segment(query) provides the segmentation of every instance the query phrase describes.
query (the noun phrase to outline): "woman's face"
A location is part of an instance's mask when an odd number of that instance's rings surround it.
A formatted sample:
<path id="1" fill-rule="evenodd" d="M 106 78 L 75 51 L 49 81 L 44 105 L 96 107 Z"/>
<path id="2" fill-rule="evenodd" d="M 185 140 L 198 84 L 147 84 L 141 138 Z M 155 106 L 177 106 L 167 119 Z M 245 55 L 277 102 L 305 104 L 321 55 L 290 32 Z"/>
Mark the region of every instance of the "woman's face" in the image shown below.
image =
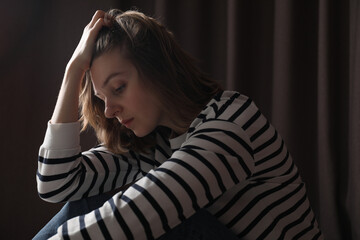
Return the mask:
<path id="1" fill-rule="evenodd" d="M 120 48 L 115 49 L 103 54 L 94 60 L 90 72 L 94 89 L 95 95 L 104 101 L 105 107 L 104 115 L 108 118 L 112 118 L 116 117 L 122 125 L 132 130 L 136 136 L 141 137 L 145 136 L 153 131 L 159 125 L 166 125 L 165 115 L 157 97 L 142 83 L 140 76 L 136 68 L 129 59 L 124 58 Z"/>

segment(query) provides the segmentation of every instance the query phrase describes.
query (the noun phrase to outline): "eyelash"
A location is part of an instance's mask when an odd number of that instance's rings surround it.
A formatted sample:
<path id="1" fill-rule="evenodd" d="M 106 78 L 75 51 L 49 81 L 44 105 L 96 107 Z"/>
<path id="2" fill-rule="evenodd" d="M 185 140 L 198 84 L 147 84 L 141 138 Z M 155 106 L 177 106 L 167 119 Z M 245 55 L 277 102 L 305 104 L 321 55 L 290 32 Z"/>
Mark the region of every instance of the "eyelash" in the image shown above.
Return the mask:
<path id="1" fill-rule="evenodd" d="M 117 93 L 121 93 L 124 89 L 126 86 L 126 84 L 124 84 L 119 87 L 120 88 L 115 89 L 116 94 Z"/>
<path id="2" fill-rule="evenodd" d="M 114 90 L 115 94 L 119 94 L 123 92 L 126 86 L 126 84 L 122 84 L 122 85 Z M 104 101 L 103 97 L 102 97 L 99 95 L 95 95 L 97 98 L 103 101 Z"/>

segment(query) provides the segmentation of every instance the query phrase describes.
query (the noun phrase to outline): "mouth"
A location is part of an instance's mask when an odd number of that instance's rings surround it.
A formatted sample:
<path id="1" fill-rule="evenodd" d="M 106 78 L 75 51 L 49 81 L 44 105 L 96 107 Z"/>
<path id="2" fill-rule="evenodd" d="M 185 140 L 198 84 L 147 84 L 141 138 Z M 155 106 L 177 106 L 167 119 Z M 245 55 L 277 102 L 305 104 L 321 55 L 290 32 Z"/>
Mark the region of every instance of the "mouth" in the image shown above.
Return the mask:
<path id="1" fill-rule="evenodd" d="M 131 119 L 121 120 L 120 122 L 121 124 L 128 128 L 129 128 L 129 127 L 132 122 L 134 118 L 129 118 Z"/>

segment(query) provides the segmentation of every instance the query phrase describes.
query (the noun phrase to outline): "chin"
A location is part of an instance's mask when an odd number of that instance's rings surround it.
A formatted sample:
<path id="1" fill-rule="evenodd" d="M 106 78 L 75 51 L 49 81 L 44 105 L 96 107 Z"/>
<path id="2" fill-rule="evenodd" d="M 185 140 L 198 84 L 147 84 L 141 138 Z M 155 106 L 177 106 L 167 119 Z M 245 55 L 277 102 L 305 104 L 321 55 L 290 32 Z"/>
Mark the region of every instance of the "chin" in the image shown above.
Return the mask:
<path id="1" fill-rule="evenodd" d="M 143 137 L 144 137 L 150 134 L 153 130 L 152 131 L 140 130 L 132 130 L 135 135 L 140 138 Z"/>
<path id="2" fill-rule="evenodd" d="M 148 135 L 143 132 L 141 131 L 136 131 L 132 130 L 135 135 L 140 138 L 145 136 Z"/>

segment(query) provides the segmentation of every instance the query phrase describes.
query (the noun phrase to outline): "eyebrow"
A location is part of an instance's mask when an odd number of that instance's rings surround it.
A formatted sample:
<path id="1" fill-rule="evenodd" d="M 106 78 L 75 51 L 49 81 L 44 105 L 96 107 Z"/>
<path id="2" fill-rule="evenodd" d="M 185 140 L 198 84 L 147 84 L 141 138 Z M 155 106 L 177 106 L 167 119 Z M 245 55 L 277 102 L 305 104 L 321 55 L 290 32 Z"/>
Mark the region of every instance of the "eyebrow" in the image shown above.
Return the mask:
<path id="1" fill-rule="evenodd" d="M 124 72 L 115 72 L 109 75 L 105 80 L 102 86 L 103 89 L 109 82 L 112 78 L 117 76 L 119 75 L 123 75 L 127 72 L 122 71 Z"/>

